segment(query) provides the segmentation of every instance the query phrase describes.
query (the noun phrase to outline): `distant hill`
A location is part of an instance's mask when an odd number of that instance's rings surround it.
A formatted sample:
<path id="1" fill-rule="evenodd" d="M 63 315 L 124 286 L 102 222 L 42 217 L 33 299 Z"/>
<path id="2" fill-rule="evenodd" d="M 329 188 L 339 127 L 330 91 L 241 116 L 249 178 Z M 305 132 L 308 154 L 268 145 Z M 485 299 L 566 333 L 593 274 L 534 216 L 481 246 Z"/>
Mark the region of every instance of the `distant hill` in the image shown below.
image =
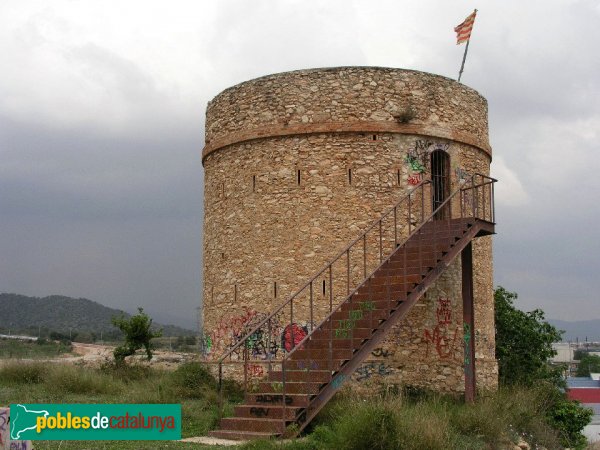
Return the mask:
<path id="1" fill-rule="evenodd" d="M 111 323 L 111 317 L 123 314 L 127 317 L 131 315 L 119 310 L 107 307 L 89 299 L 81 298 L 72 298 L 64 296 L 54 295 L 41 298 L 8 293 L 0 293 L 0 330 L 15 332 L 22 331 L 37 334 L 39 329 L 53 331 L 68 335 L 72 333 L 89 334 L 93 333 L 99 336 L 101 332 L 105 338 L 120 333 Z M 156 328 L 162 328 L 164 336 L 194 335 L 194 331 L 171 325 L 163 325 L 156 323 Z"/>
<path id="2" fill-rule="evenodd" d="M 562 339 L 565 342 L 570 341 L 575 342 L 578 338 L 580 342 L 584 342 L 587 336 L 588 341 L 593 341 L 600 342 L 600 319 L 592 320 L 570 322 L 561 320 L 547 319 L 548 322 L 560 330 L 564 330 L 565 332 Z"/>

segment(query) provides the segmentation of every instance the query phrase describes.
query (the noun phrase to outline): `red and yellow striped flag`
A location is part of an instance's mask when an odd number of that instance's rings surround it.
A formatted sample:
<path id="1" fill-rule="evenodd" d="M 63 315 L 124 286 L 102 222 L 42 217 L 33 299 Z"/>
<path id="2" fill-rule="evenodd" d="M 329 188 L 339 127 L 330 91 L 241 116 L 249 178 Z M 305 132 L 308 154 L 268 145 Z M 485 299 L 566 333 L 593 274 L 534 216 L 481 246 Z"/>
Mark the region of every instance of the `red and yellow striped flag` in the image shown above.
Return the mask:
<path id="1" fill-rule="evenodd" d="M 454 30 L 457 34 L 457 45 L 467 42 L 470 38 L 471 33 L 474 23 L 477 11 L 476 9 L 472 14 L 467 17 L 462 23 L 454 28 Z"/>

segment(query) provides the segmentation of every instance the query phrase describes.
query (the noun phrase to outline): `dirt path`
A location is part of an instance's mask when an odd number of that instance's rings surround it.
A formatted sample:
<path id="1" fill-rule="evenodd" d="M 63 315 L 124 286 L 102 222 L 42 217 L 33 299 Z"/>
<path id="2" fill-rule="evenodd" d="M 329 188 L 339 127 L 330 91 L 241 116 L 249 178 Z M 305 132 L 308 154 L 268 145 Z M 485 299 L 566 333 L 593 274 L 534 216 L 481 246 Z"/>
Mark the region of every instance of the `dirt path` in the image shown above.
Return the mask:
<path id="1" fill-rule="evenodd" d="M 72 342 L 72 353 L 62 355 L 50 358 L 21 358 L 20 361 L 82 364 L 90 366 L 97 366 L 106 361 L 112 360 L 114 347 L 109 345 L 92 344 Z M 153 360 L 147 361 L 144 355 L 140 354 L 135 356 L 136 361 L 143 364 L 147 364 L 153 367 L 157 367 L 169 369 L 175 369 L 179 364 L 200 359 L 197 354 L 173 352 L 160 350 L 153 352 Z M 0 360 L 0 364 L 4 361 L 11 361 L 7 359 L 5 360 Z"/>

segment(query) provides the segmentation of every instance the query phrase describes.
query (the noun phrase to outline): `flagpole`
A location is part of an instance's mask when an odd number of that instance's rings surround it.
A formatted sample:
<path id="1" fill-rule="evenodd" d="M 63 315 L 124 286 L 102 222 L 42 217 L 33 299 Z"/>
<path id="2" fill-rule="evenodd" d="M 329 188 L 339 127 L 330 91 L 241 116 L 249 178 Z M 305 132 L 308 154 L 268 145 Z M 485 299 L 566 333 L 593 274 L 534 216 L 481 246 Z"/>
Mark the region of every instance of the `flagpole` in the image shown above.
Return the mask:
<path id="1" fill-rule="evenodd" d="M 461 66 L 459 73 L 458 80 L 459 83 L 463 72 L 468 50 L 470 41 L 470 39 L 468 39 L 466 45 Z"/>
<path id="2" fill-rule="evenodd" d="M 469 38 L 467 41 L 460 70 L 459 72 L 458 81 L 459 82 L 460 82 L 462 74 L 464 70 L 464 67 L 468 51 L 470 40 L 470 32 L 469 34 Z M 475 15 L 477 13 L 477 9 L 475 9 L 474 12 Z"/>

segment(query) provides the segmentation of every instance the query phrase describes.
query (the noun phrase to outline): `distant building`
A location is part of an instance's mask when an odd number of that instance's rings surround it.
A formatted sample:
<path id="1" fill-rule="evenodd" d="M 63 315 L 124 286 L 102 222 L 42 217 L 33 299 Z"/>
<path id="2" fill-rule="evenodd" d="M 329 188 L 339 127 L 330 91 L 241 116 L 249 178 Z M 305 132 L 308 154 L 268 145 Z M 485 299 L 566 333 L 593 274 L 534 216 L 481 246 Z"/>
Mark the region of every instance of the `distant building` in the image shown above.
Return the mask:
<path id="1" fill-rule="evenodd" d="M 553 349 L 558 353 L 552 358 L 552 362 L 559 363 L 571 363 L 574 359 L 574 352 L 576 349 L 572 344 L 568 343 L 560 343 L 556 343 L 552 344 Z"/>
<path id="2" fill-rule="evenodd" d="M 591 424 L 584 428 L 584 433 L 590 442 L 600 441 L 600 374 L 592 374 L 592 377 L 577 377 L 567 378 L 567 389 L 568 399 L 577 400 L 585 406 L 593 409 L 594 415 Z"/>

